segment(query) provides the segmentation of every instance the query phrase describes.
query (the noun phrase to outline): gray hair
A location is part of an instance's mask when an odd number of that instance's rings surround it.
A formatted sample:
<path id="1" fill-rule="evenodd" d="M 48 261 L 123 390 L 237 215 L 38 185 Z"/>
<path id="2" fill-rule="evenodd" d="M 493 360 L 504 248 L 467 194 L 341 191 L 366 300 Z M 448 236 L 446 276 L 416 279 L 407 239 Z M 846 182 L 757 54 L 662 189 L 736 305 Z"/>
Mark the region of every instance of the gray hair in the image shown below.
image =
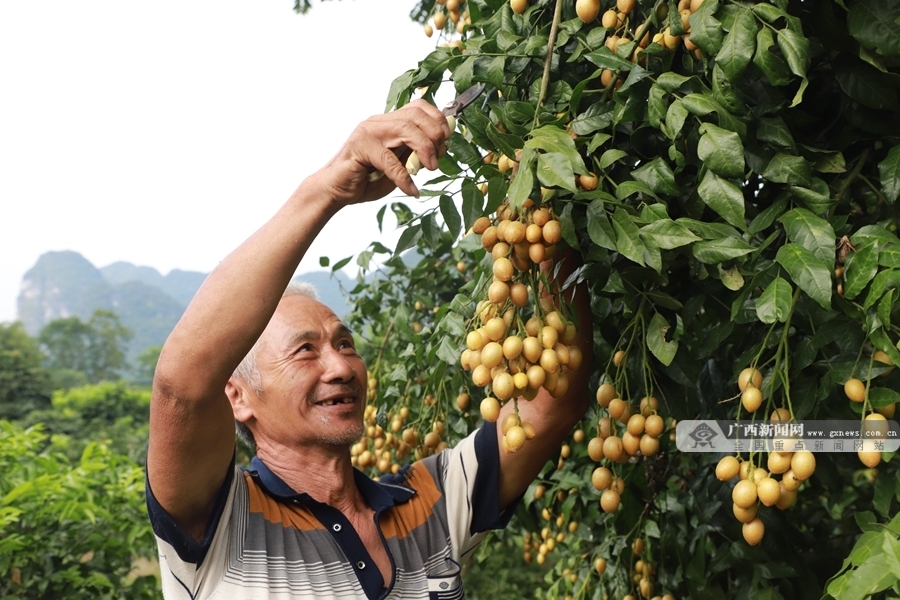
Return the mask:
<path id="1" fill-rule="evenodd" d="M 262 394 L 261 378 L 257 362 L 257 355 L 259 348 L 259 338 L 253 346 L 233 372 L 233 377 L 244 381 L 258 394 Z M 319 295 L 313 284 L 301 281 L 291 281 L 283 292 L 282 298 L 293 296 L 304 296 L 319 301 Z M 250 449 L 254 452 L 256 451 L 256 444 L 252 433 L 245 423 L 235 420 L 236 432 L 239 439 Z"/>

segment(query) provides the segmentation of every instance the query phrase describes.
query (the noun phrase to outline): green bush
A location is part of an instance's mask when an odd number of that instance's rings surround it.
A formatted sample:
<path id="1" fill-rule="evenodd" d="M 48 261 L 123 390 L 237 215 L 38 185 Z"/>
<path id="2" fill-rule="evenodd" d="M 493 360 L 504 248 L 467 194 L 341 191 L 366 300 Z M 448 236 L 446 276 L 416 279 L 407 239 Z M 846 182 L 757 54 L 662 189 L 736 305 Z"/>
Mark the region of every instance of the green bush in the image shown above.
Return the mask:
<path id="1" fill-rule="evenodd" d="M 154 542 L 144 506 L 144 475 L 141 467 L 125 456 L 112 452 L 104 443 L 87 443 L 79 460 L 71 460 L 67 455 L 68 438 L 62 436 L 49 438 L 40 425 L 26 429 L 7 421 L 0 421 L 0 542 L 0 598 L 58 599 L 103 598 L 158 598 L 158 584 L 154 576 L 131 576 L 135 559 L 154 557 Z"/>

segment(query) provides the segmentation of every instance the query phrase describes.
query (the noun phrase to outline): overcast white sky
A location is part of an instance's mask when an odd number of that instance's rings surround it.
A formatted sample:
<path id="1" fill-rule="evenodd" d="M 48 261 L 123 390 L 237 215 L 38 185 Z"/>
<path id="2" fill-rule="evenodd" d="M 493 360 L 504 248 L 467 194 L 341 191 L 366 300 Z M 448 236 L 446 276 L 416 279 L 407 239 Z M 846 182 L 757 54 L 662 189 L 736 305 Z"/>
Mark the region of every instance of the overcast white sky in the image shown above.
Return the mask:
<path id="1" fill-rule="evenodd" d="M 206 272 L 272 215 L 303 178 L 325 163 L 361 119 L 383 111 L 390 82 L 427 55 L 436 45 L 407 17 L 416 0 L 347 0 L 317 4 L 306 17 L 294 14 L 292 0 L 160 0 L 150 3 L 127 0 L 7 0 L 0 7 L 0 322 L 13 320 L 20 280 L 42 253 L 52 250 L 75 250 L 99 267 L 121 260 L 154 267 L 164 274 L 175 268 Z M 356 253 L 379 236 L 374 216 L 381 203 L 345 210 L 324 229 L 300 269 L 317 270 L 321 254 L 337 259 Z"/>

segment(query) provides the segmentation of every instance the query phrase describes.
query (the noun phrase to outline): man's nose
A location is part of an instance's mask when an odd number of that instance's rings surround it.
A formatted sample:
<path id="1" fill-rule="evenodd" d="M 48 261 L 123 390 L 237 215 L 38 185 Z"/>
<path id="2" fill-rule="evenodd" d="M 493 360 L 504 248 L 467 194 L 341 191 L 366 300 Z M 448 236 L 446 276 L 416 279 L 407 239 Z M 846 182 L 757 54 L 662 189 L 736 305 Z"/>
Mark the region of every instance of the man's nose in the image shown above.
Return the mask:
<path id="1" fill-rule="evenodd" d="M 347 357 L 335 348 L 329 347 L 322 355 L 321 359 L 325 367 L 322 378 L 326 381 L 339 381 L 344 382 L 352 380 L 356 374 L 354 369 Z"/>

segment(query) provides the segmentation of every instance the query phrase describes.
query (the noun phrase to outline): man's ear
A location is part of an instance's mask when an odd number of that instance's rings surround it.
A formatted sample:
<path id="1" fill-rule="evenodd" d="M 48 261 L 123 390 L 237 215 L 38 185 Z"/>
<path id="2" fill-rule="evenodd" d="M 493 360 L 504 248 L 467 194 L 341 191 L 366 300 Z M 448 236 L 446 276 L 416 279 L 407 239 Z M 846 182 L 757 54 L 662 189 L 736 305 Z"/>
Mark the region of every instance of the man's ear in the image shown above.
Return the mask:
<path id="1" fill-rule="evenodd" d="M 235 420 L 246 423 L 253 415 L 253 411 L 250 398 L 253 393 L 245 381 L 232 377 L 226 383 L 225 390 L 226 394 L 231 404 Z"/>

